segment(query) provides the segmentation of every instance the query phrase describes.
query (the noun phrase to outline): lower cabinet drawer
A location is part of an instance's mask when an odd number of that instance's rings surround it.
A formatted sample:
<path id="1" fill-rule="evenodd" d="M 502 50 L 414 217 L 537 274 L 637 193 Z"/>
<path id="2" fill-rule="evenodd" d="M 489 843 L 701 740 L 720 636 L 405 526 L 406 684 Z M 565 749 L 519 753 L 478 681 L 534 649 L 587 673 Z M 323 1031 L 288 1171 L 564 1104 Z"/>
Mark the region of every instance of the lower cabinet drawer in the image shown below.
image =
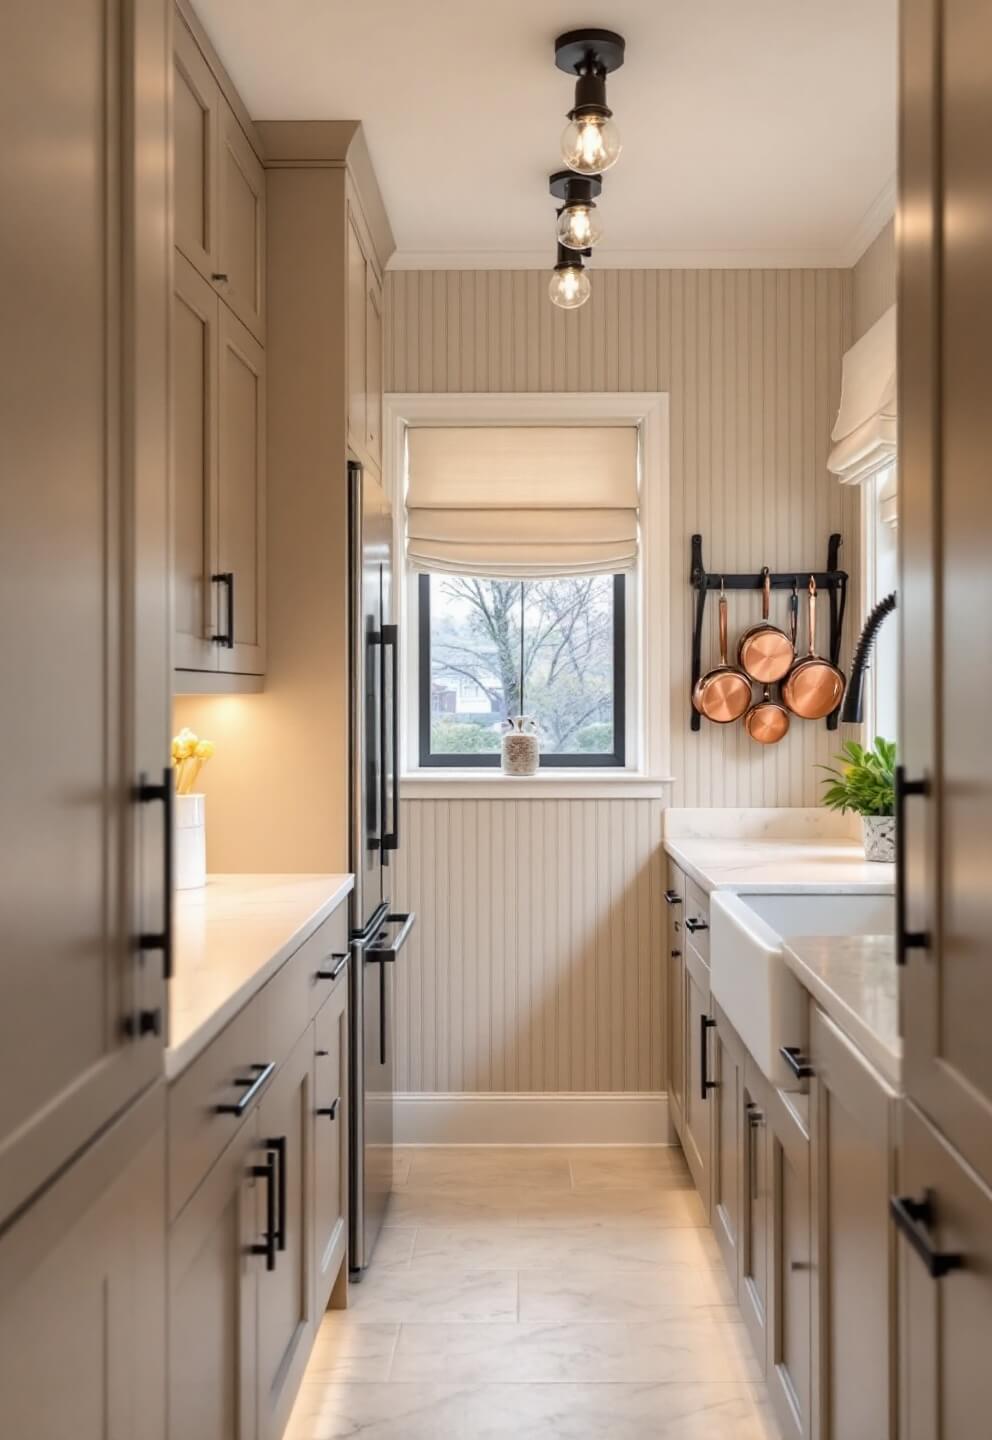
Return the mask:
<path id="1" fill-rule="evenodd" d="M 706 964 L 709 964 L 709 899 L 703 890 L 686 876 L 685 884 L 684 917 L 684 927 L 688 944 L 692 945 Z"/>
<path id="2" fill-rule="evenodd" d="M 348 1145 L 348 986 L 340 982 L 318 1013 L 315 1024 L 315 1064 L 314 1209 L 313 1263 L 317 1324 L 344 1262 L 347 1247 Z"/>

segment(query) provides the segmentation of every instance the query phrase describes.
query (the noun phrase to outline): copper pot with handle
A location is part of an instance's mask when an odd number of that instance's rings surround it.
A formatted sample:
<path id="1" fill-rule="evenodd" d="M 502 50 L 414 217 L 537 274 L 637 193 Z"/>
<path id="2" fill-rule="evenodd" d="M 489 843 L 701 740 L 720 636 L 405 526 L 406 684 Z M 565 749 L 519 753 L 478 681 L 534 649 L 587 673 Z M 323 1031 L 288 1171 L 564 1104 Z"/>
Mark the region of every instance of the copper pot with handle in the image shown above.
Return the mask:
<path id="1" fill-rule="evenodd" d="M 764 684 L 762 698 L 750 706 L 744 717 L 744 726 L 750 738 L 759 744 L 768 745 L 780 742 L 790 730 L 790 714 L 780 700 L 772 700 L 769 685 Z M 794 581 L 790 605 L 790 624 L 791 646 L 794 655 L 798 626 L 798 591 Z"/>
<path id="2" fill-rule="evenodd" d="M 766 686 L 783 678 L 789 671 L 795 661 L 795 642 L 769 620 L 771 580 L 767 565 L 762 572 L 762 620 L 745 631 L 738 644 L 738 664 L 751 678 Z"/>
<path id="3" fill-rule="evenodd" d="M 727 661 L 728 628 L 728 610 L 725 592 L 721 581 L 719 610 L 720 664 L 701 676 L 694 688 L 692 697 L 693 705 L 700 714 L 715 723 L 726 724 L 737 720 L 745 713 L 752 699 L 751 681 L 745 672 Z"/>
<path id="4" fill-rule="evenodd" d="M 816 585 L 814 577 L 809 577 L 807 606 L 809 637 L 807 656 L 796 661 L 782 684 L 782 700 L 792 713 L 804 719 L 821 719 L 831 714 L 840 703 L 846 684 L 844 673 L 829 660 L 815 654 Z"/>

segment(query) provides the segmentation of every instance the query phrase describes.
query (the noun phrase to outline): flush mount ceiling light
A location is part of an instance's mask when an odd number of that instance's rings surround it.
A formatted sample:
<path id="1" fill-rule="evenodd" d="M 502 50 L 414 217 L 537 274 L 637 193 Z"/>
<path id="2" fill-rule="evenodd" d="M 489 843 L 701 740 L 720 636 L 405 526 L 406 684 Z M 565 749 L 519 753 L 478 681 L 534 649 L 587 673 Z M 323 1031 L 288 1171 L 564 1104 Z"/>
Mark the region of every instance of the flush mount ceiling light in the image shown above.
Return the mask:
<path id="1" fill-rule="evenodd" d="M 625 41 L 619 34 L 607 30 L 585 29 L 566 32 L 555 41 L 555 62 L 559 69 L 576 76 L 575 102 L 561 140 L 562 156 L 565 164 L 578 173 L 591 176 L 607 169 L 615 163 L 621 151 L 621 141 L 606 100 L 606 76 L 624 63 Z"/>
<path id="2" fill-rule="evenodd" d="M 568 170 L 554 173 L 549 178 L 550 194 L 563 203 L 558 213 L 557 235 L 559 244 L 575 251 L 586 251 L 600 240 L 602 232 L 596 211 L 595 198 L 601 193 L 602 183 L 600 175 L 584 176 Z"/>
<path id="3" fill-rule="evenodd" d="M 589 298 L 591 291 L 590 281 L 581 257 L 590 253 L 588 249 L 580 251 L 566 247 L 559 242 L 557 253 L 557 262 L 554 268 L 549 286 L 549 297 L 557 307 L 567 310 L 573 310 L 582 306 Z"/>

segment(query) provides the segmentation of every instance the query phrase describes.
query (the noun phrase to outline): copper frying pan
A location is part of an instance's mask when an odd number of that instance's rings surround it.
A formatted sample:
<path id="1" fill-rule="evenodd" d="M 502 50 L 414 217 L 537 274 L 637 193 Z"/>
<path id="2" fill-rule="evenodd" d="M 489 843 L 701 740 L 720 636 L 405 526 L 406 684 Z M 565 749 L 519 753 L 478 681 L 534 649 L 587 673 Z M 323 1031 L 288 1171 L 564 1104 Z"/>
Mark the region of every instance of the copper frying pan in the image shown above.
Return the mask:
<path id="1" fill-rule="evenodd" d="M 821 719 L 832 713 L 840 702 L 846 683 L 843 672 L 828 660 L 815 654 L 816 583 L 811 575 L 808 588 L 808 612 L 809 646 L 807 656 L 796 661 L 782 685 L 782 700 L 791 712 L 804 719 Z"/>
<path id="2" fill-rule="evenodd" d="M 748 628 L 741 637 L 738 648 L 738 663 L 751 678 L 765 685 L 781 680 L 789 671 L 795 659 L 795 645 L 783 631 L 769 622 L 770 590 L 770 574 L 767 566 L 763 568 L 762 618 L 761 622 Z"/>
<path id="3" fill-rule="evenodd" d="M 783 739 L 788 732 L 790 724 L 789 712 L 781 702 L 771 699 L 768 683 L 763 686 L 763 697 L 750 706 L 744 717 L 744 726 L 750 738 L 760 744 L 769 745 L 777 743 Z M 794 654 L 798 624 L 798 594 L 794 583 L 790 606 L 791 630 L 791 649 Z"/>
<path id="4" fill-rule="evenodd" d="M 728 611 L 726 596 L 721 582 L 719 609 L 720 665 L 710 670 L 697 681 L 692 698 L 695 708 L 706 718 L 716 723 L 725 724 L 738 720 L 750 705 L 752 694 L 751 680 L 740 668 L 727 663 Z"/>

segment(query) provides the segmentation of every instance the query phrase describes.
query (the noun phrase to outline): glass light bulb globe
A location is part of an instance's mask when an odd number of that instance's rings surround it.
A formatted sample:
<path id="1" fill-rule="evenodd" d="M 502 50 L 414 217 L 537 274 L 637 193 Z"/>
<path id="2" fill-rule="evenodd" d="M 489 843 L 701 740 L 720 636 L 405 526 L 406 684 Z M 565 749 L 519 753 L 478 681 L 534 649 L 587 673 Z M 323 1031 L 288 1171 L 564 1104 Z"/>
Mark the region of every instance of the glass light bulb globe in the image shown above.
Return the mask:
<path id="1" fill-rule="evenodd" d="M 611 167 L 621 154 L 622 144 L 618 130 L 612 119 L 596 114 L 579 114 L 569 122 L 562 134 L 561 151 L 564 162 L 570 169 L 583 174 L 597 174 Z"/>
<path id="2" fill-rule="evenodd" d="M 549 286 L 549 295 L 552 302 L 560 308 L 569 310 L 578 308 L 588 300 L 591 292 L 591 285 L 588 275 L 582 266 L 572 265 L 554 269 Z"/>
<path id="3" fill-rule="evenodd" d="M 560 243 L 568 248 L 582 250 L 595 245 L 601 237 L 602 232 L 595 206 L 578 204 L 566 207 L 558 218 L 557 237 Z"/>

